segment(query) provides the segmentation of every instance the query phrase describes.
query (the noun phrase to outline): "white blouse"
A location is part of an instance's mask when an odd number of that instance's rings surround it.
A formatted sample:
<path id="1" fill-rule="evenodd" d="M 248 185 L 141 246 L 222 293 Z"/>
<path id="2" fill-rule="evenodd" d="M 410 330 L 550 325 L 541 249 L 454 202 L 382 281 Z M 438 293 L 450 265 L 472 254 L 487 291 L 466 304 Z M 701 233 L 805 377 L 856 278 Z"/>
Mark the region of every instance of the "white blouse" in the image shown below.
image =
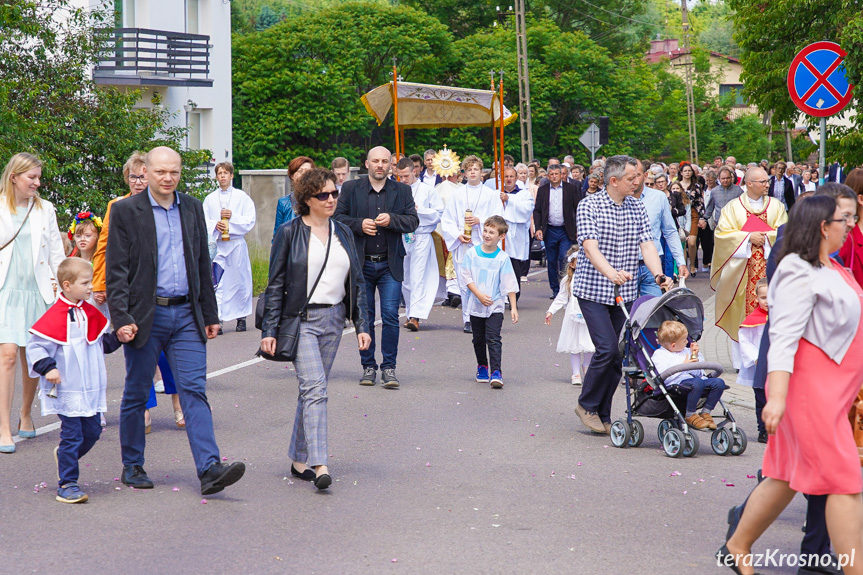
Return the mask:
<path id="1" fill-rule="evenodd" d="M 331 228 L 330 239 L 332 243 L 326 267 L 309 303 L 334 305 L 342 302 L 346 294 L 345 285 L 350 269 L 350 258 L 333 230 Z M 311 232 L 309 246 L 307 284 L 307 295 L 311 290 L 321 270 L 326 253 L 326 244 L 319 239 L 315 234 Z"/>

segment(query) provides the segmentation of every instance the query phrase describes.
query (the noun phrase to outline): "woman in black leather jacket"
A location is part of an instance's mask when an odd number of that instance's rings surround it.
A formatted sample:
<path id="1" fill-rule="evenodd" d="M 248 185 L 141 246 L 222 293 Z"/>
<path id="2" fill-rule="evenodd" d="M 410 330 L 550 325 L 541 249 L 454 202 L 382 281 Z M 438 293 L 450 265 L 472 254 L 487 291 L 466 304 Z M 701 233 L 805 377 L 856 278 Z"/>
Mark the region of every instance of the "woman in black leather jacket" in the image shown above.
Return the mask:
<path id="1" fill-rule="evenodd" d="M 338 193 L 335 184 L 335 176 L 327 170 L 316 168 L 304 173 L 295 186 L 294 197 L 299 217 L 278 229 L 272 248 L 266 306 L 263 320 L 261 350 L 271 355 L 275 353 L 279 326 L 284 319 L 297 316 L 308 299 L 301 323 L 296 357 L 294 364 L 299 382 L 299 396 L 289 453 L 292 475 L 313 482 L 318 489 L 326 489 L 332 482 L 327 466 L 327 389 L 328 377 L 341 339 L 346 317 L 350 318 L 355 327 L 360 351 L 370 345 L 369 326 L 362 267 L 357 255 L 351 230 L 333 219 Z"/>

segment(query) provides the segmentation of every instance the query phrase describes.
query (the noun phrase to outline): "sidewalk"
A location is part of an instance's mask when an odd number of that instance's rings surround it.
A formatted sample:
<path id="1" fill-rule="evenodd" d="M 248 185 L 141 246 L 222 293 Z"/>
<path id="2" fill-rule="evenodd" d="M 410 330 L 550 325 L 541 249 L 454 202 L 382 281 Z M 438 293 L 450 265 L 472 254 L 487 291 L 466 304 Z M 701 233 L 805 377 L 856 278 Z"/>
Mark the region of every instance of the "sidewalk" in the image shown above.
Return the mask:
<path id="1" fill-rule="evenodd" d="M 721 364 L 725 369 L 722 377 L 729 387 L 723 395 L 723 400 L 730 406 L 740 406 L 755 410 L 754 397 L 751 387 L 736 384 L 737 375 L 732 365 L 731 339 L 724 331 L 715 325 L 715 295 L 703 301 L 705 315 L 704 320 L 705 329 L 701 341 L 703 345 L 705 357 L 709 361 L 715 361 Z"/>

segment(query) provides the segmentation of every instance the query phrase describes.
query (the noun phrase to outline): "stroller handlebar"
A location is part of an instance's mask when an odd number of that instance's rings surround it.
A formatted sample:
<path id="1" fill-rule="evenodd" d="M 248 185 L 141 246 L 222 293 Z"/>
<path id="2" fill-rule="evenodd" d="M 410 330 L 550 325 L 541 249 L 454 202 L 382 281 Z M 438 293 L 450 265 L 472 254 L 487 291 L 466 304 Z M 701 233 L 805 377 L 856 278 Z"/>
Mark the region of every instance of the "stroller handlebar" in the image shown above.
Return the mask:
<path id="1" fill-rule="evenodd" d="M 616 305 L 622 305 L 623 301 L 620 295 L 620 285 L 614 284 L 613 290 L 614 300 Z M 660 283 L 664 283 L 666 280 L 666 275 L 660 275 L 659 277 Z M 681 281 L 681 287 L 685 287 L 683 283 Z"/>
<path id="2" fill-rule="evenodd" d="M 668 369 L 659 374 L 660 378 L 664 381 L 669 377 L 678 373 L 702 369 L 709 377 L 713 378 L 718 377 L 725 371 L 721 364 L 714 362 L 696 362 L 694 363 L 683 363 Z"/>

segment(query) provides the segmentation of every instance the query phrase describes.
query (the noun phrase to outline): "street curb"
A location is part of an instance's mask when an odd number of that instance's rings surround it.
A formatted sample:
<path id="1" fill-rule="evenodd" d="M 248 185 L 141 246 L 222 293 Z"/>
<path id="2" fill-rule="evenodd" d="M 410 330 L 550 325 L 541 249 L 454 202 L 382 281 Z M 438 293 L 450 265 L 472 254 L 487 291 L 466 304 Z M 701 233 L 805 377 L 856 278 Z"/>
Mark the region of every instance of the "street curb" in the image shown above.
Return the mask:
<path id="1" fill-rule="evenodd" d="M 731 360 L 731 340 L 723 330 L 715 325 L 715 295 L 703 301 L 704 313 L 704 328 L 701 341 L 705 343 L 705 356 L 708 360 L 720 363 L 725 370 L 723 378 L 729 388 L 724 394 L 723 401 L 727 404 L 754 410 L 755 406 L 752 387 L 736 384 L 736 375 Z"/>

